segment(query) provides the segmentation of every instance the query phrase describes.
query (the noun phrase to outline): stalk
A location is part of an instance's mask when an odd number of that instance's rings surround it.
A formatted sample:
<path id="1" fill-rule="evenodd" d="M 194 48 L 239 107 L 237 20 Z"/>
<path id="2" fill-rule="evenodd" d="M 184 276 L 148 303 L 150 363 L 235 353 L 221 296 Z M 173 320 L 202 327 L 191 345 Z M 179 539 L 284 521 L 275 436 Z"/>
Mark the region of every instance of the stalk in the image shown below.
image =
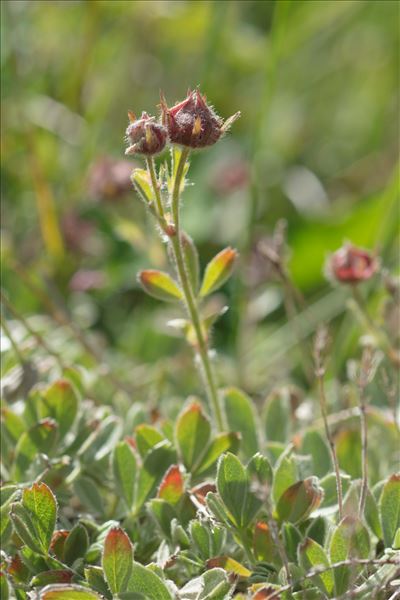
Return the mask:
<path id="1" fill-rule="evenodd" d="M 173 185 L 171 204 L 172 214 L 175 231 L 173 235 L 169 237 L 174 258 L 176 270 L 184 297 L 186 309 L 195 331 L 197 342 L 197 352 L 201 365 L 201 369 L 209 402 L 220 431 L 224 431 L 224 420 L 214 373 L 209 356 L 208 343 L 203 331 L 197 303 L 185 265 L 184 251 L 182 246 L 180 222 L 180 192 L 185 166 L 189 153 L 189 149 L 184 148 L 180 156 Z M 161 220 L 165 218 L 160 191 L 154 171 L 154 164 L 149 159 L 148 164 L 149 172 L 156 199 L 157 207 L 161 207 L 159 214 Z"/>

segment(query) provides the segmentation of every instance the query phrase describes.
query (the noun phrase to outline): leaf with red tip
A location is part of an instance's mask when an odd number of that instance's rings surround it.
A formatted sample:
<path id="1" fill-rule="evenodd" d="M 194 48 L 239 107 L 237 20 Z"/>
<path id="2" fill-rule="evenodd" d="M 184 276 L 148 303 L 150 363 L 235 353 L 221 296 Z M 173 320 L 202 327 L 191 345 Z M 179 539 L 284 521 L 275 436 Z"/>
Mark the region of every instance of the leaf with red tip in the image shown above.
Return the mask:
<path id="1" fill-rule="evenodd" d="M 102 564 L 106 579 L 112 593 L 117 594 L 125 591 L 132 571 L 133 561 L 133 552 L 130 540 L 126 533 L 120 527 L 110 529 L 105 539 Z"/>
<path id="2" fill-rule="evenodd" d="M 173 505 L 177 504 L 182 497 L 184 493 L 184 481 L 180 469 L 178 465 L 172 465 L 168 470 L 165 475 L 159 487 L 157 497 L 165 500 Z"/>
<path id="3" fill-rule="evenodd" d="M 178 300 L 183 300 L 183 294 L 175 281 L 171 277 L 171 276 L 164 272 L 156 270 L 143 270 L 138 275 L 138 280 L 145 291 L 151 296 L 163 301 L 174 302 Z"/>
<path id="4" fill-rule="evenodd" d="M 316 541 L 308 537 L 307 537 L 299 547 L 298 554 L 299 565 L 307 572 L 313 569 L 328 567 L 330 563 L 323 547 L 319 545 Z M 334 587 L 334 581 L 333 572 L 330 570 L 310 579 L 330 598 Z"/>
<path id="5" fill-rule="evenodd" d="M 31 580 L 30 585 L 34 587 L 40 587 L 51 584 L 60 583 L 70 583 L 73 575 L 73 572 L 67 569 L 55 569 L 53 570 L 43 571 L 37 575 Z"/>
<path id="6" fill-rule="evenodd" d="M 192 470 L 201 460 L 205 452 L 209 442 L 211 431 L 211 426 L 209 420 L 204 413 L 200 403 L 196 401 L 192 401 L 184 408 L 182 413 L 179 415 L 176 426 L 175 433 L 177 443 L 184 465 L 188 470 Z"/>
<path id="7" fill-rule="evenodd" d="M 237 251 L 229 247 L 228 247 L 217 254 L 208 264 L 206 268 L 200 291 L 200 296 L 204 297 L 215 291 L 225 283 L 232 273 L 238 255 Z"/>
<path id="8" fill-rule="evenodd" d="M 267 523 L 262 521 L 256 523 L 254 531 L 253 543 L 254 553 L 257 561 L 264 561 L 269 563 L 273 563 L 277 556 L 276 546 L 273 540 L 270 529 Z"/>
<path id="9" fill-rule="evenodd" d="M 40 593 L 39 600 L 101 600 L 101 597 L 96 593 L 82 586 L 72 585 L 55 584 L 46 586 Z"/>

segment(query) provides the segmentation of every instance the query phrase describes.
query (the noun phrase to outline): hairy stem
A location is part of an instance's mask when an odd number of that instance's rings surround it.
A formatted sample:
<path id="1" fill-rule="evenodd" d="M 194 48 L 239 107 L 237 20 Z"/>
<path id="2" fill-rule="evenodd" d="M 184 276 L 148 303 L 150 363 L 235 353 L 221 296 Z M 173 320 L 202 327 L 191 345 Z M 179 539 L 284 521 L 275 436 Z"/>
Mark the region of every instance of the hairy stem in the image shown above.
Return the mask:
<path id="1" fill-rule="evenodd" d="M 204 334 L 196 300 L 192 287 L 190 279 L 187 272 L 182 244 L 180 222 L 180 194 L 181 186 L 184 175 L 185 164 L 189 154 L 189 149 L 184 149 L 181 154 L 179 160 L 176 170 L 172 193 L 171 204 L 172 214 L 175 230 L 174 235 L 170 236 L 170 241 L 175 261 L 176 269 L 184 297 L 186 308 L 196 334 L 197 342 L 197 352 L 201 365 L 201 369 L 210 405 L 216 420 L 218 428 L 221 432 L 224 428 L 224 422 L 223 415 L 218 395 L 218 391 L 213 370 L 209 356 L 207 339 Z M 162 205 L 159 188 L 156 179 L 154 171 L 154 164 L 148 164 L 149 171 L 156 198 L 157 206 Z M 163 219 L 165 213 L 160 213 L 160 218 Z"/>
<path id="2" fill-rule="evenodd" d="M 339 464 L 337 456 L 335 444 L 328 423 L 328 414 L 324 380 L 325 370 L 323 364 L 321 355 L 322 351 L 322 347 L 325 343 L 324 339 L 325 335 L 322 330 L 317 336 L 315 347 L 315 374 L 318 382 L 319 398 L 321 412 L 326 436 L 329 446 L 331 455 L 331 459 L 334 466 L 336 481 L 336 486 L 339 517 L 340 521 L 343 517 L 343 497 L 342 484 L 340 475 Z"/>

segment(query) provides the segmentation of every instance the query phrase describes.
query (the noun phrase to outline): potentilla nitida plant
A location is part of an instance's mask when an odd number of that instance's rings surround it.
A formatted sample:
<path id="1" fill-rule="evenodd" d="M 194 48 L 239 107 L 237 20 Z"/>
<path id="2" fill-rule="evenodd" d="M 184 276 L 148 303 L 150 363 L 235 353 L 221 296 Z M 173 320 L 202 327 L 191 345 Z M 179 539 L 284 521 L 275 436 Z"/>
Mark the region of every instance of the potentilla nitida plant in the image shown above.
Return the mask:
<path id="1" fill-rule="evenodd" d="M 237 251 L 228 247 L 216 255 L 207 266 L 200 282 L 198 252 L 190 236 L 182 229 L 180 220 L 181 200 L 185 187 L 191 151 L 205 148 L 217 143 L 241 113 L 237 113 L 224 122 L 207 102 L 198 89 L 194 91 L 189 90 L 184 100 L 169 108 L 163 94 L 161 98 L 161 116 L 159 120 L 143 112 L 139 119 L 131 112 L 127 112 L 130 122 L 125 134 L 129 145 L 125 154 L 142 156 L 146 163 L 146 169 L 135 169 L 132 174 L 132 181 L 136 190 L 154 217 L 164 240 L 168 246 L 168 253 L 174 268 L 176 279 L 158 270 L 143 270 L 138 275 L 138 280 L 147 293 L 163 301 L 182 302 L 186 308 L 187 319 L 176 319 L 170 324 L 181 329 L 194 351 L 205 385 L 210 406 L 219 430 L 224 430 L 225 421 L 210 353 L 210 328 L 221 313 L 206 316 L 202 314 L 202 304 L 204 299 L 224 284 L 231 274 L 237 258 Z M 164 162 L 157 171 L 154 157 L 163 151 L 169 145 L 172 153 L 170 163 Z"/>

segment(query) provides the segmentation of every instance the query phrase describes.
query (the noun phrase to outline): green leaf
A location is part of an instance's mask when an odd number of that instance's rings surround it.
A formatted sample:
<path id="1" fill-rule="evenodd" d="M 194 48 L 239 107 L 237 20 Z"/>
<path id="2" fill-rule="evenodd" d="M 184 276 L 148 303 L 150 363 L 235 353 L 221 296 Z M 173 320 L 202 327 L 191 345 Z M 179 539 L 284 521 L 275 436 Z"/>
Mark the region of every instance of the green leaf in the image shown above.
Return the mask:
<path id="1" fill-rule="evenodd" d="M 383 536 L 377 504 L 374 497 L 368 488 L 367 490 L 364 513 L 364 517 L 367 524 L 375 535 L 381 540 Z M 343 516 L 358 516 L 361 488 L 361 480 L 356 481 L 352 482 L 344 497 L 343 508 Z"/>
<path id="2" fill-rule="evenodd" d="M 191 401 L 183 410 L 179 416 L 176 425 L 175 432 L 176 442 L 185 467 L 190 471 L 195 469 L 197 464 L 201 464 L 202 458 L 207 448 L 211 433 L 211 427 L 209 419 L 205 415 L 199 402 L 195 401 Z"/>
<path id="3" fill-rule="evenodd" d="M 127 591 L 134 592 L 145 595 L 146 600 L 173 600 L 173 598 L 167 587 L 160 577 L 147 567 L 145 567 L 137 562 L 133 562 L 132 572 L 128 582 Z"/>
<path id="4" fill-rule="evenodd" d="M 102 515 L 104 513 L 104 509 L 102 497 L 94 481 L 86 476 L 80 475 L 79 478 L 74 481 L 73 486 L 74 490 L 82 504 L 98 515 Z"/>
<path id="5" fill-rule="evenodd" d="M 332 468 L 331 459 L 329 449 L 325 441 L 325 440 L 319 432 L 315 430 L 309 430 L 303 437 L 301 447 L 301 454 L 307 455 L 311 455 L 313 466 L 313 474 L 319 477 L 325 476 Z"/>
<path id="6" fill-rule="evenodd" d="M 226 417 L 229 429 L 235 432 L 240 432 L 242 439 L 240 448 L 245 458 L 250 458 L 257 452 L 259 448 L 257 431 L 252 400 L 242 391 L 233 387 L 231 387 L 223 391 L 223 399 Z"/>
<path id="7" fill-rule="evenodd" d="M 274 392 L 267 398 L 264 411 L 264 425 L 266 440 L 269 442 L 273 441 L 284 443 L 288 441 L 290 432 L 291 425 L 290 392 L 288 388 L 282 388 L 282 389 Z"/>
<path id="8" fill-rule="evenodd" d="M 39 593 L 39 600 L 101 600 L 100 596 L 84 587 L 76 585 L 61 585 L 56 584 L 47 586 Z"/>
<path id="9" fill-rule="evenodd" d="M 143 270 L 138 275 L 138 280 L 144 290 L 151 296 L 163 301 L 174 302 L 178 300 L 183 300 L 183 294 L 176 282 L 166 273 L 156 270 Z"/>
<path id="10" fill-rule="evenodd" d="M 106 456 L 110 454 L 113 449 L 120 438 L 122 430 L 122 425 L 119 418 L 110 415 L 103 420 L 95 431 L 91 433 L 79 450 L 78 455 L 81 461 L 82 462 L 87 465 L 99 461 Z"/>
<path id="11" fill-rule="evenodd" d="M 147 454 L 142 467 L 139 473 L 135 502 L 136 510 L 139 510 L 146 500 L 152 495 L 170 466 L 176 462 L 176 454 L 170 442 L 162 441 L 151 450 Z"/>
<path id="12" fill-rule="evenodd" d="M 324 498 L 321 504 L 321 508 L 329 507 L 337 505 L 337 490 L 336 477 L 335 473 L 330 473 L 320 480 L 320 485 L 324 491 Z M 342 492 L 345 494 L 349 486 L 351 479 L 348 475 L 344 474 L 340 474 L 340 476 L 342 487 Z"/>
<path id="13" fill-rule="evenodd" d="M 253 483 L 259 486 L 270 488 L 273 480 L 273 471 L 270 463 L 267 458 L 258 452 L 252 457 L 247 466 L 247 471 L 249 476 Z"/>
<path id="14" fill-rule="evenodd" d="M 132 572 L 133 562 L 133 552 L 131 543 L 129 538 L 125 532 L 120 528 L 116 527 L 109 530 L 104 543 L 104 548 L 102 560 L 102 565 L 106 579 L 112 593 L 115 594 L 128 590 L 128 582 Z"/>
<path id="15" fill-rule="evenodd" d="M 222 501 L 228 512 L 232 522 L 238 529 L 244 528 L 251 522 L 261 505 L 261 503 L 250 490 L 250 486 L 248 474 L 238 458 L 230 452 L 221 457 L 218 464 L 216 481 L 217 489 Z"/>
<path id="16" fill-rule="evenodd" d="M 328 522 L 326 518 L 320 515 L 317 517 L 312 519 L 311 522 L 306 531 L 306 536 L 311 538 L 322 546 L 324 545 L 328 530 Z"/>
<path id="17" fill-rule="evenodd" d="M 137 426 L 135 430 L 135 437 L 138 451 L 143 458 L 150 449 L 165 439 L 163 435 L 154 427 L 150 425 L 146 424 L 142 424 Z"/>
<path id="18" fill-rule="evenodd" d="M 343 518 L 339 524 L 335 529 L 331 538 L 330 547 L 330 558 L 331 564 L 345 560 L 355 558 L 365 559 L 369 557 L 370 549 L 370 541 L 368 531 L 359 519 L 347 516 Z M 334 569 L 335 591 L 338 596 L 346 592 L 357 576 L 360 569 L 354 565 L 350 567 L 345 566 Z"/>
<path id="19" fill-rule="evenodd" d="M 0 596 L 1 600 L 9 600 L 9 587 L 6 575 L 3 571 L 0 571 Z"/>
<path id="20" fill-rule="evenodd" d="M 61 438 L 65 436 L 72 426 L 77 415 L 79 404 L 79 399 L 71 383 L 65 379 L 60 379 L 52 384 L 44 393 L 41 397 L 41 417 L 52 417 L 58 424 Z"/>
<path id="21" fill-rule="evenodd" d="M 400 526 L 400 474 L 392 474 L 385 484 L 382 493 L 379 504 L 380 515 L 381 519 L 384 543 L 386 547 L 390 547 L 394 540 L 397 530 Z"/>
<path id="22" fill-rule="evenodd" d="M 136 459 L 129 443 L 125 441 L 121 441 L 115 446 L 112 456 L 112 463 L 113 475 L 117 493 L 120 495 L 127 505 L 128 509 L 132 508 L 134 501 L 134 492 L 137 468 Z"/>
<path id="23" fill-rule="evenodd" d="M 312 539 L 307 537 L 299 547 L 298 552 L 298 560 L 300 565 L 306 572 L 317 567 L 328 567 L 330 563 L 326 554 L 322 546 Z M 330 570 L 310 578 L 325 594 L 326 592 L 329 596 L 332 592 L 334 587 L 334 579 L 332 571 Z"/>
<path id="24" fill-rule="evenodd" d="M 192 239 L 185 232 L 181 232 L 181 243 L 183 250 L 184 257 L 186 269 L 188 275 L 191 283 L 194 294 L 197 295 L 198 290 L 199 286 L 199 270 L 200 272 L 199 259 L 197 249 Z"/>
<path id="25" fill-rule="evenodd" d="M 29 515 L 35 531 L 31 533 L 44 554 L 47 554 L 55 526 L 57 515 L 57 506 L 55 497 L 48 486 L 43 483 L 34 483 L 32 487 L 24 489 L 22 496 L 22 505 Z"/>
<path id="26" fill-rule="evenodd" d="M 6 435 L 10 442 L 15 445 L 23 434 L 25 430 L 25 425 L 23 419 L 5 406 L 1 410 L 1 415 L 2 435 Z"/>
<path id="27" fill-rule="evenodd" d="M 171 536 L 171 524 L 173 520 L 177 516 L 176 512 L 172 506 L 166 500 L 159 498 L 153 498 L 148 502 L 147 507 L 149 512 L 155 519 L 164 535 L 168 538 L 172 537 Z"/>
<path id="28" fill-rule="evenodd" d="M 223 285 L 231 275 L 238 255 L 236 250 L 228 247 L 217 254 L 207 265 L 200 290 L 200 296 L 204 297 L 215 291 Z"/>
<path id="29" fill-rule="evenodd" d="M 208 471 L 216 462 L 221 455 L 226 452 L 230 452 L 236 454 L 240 444 L 240 435 L 234 431 L 229 433 L 221 433 L 216 435 L 213 439 L 211 443 L 207 448 L 205 453 L 202 458 L 200 464 L 197 465 L 193 472 L 197 476 L 198 476 Z"/>
<path id="30" fill-rule="evenodd" d="M 84 569 L 85 578 L 91 588 L 98 592 L 108 599 L 112 600 L 112 595 L 110 594 L 108 586 L 105 580 L 103 571 L 101 567 L 95 566 L 89 566 Z"/>
<path id="31" fill-rule="evenodd" d="M 297 527 L 289 522 L 287 522 L 282 524 L 282 534 L 285 547 L 286 551 L 291 562 L 296 562 L 298 557 L 297 549 L 303 537 Z"/>
<path id="32" fill-rule="evenodd" d="M 360 432 L 356 430 L 347 429 L 339 432 L 336 438 L 336 449 L 338 460 L 340 467 L 354 479 L 361 478 L 362 474 L 361 459 L 361 439 Z"/>
<path id="33" fill-rule="evenodd" d="M 15 460 L 13 472 L 13 478 L 19 482 L 29 480 L 29 469 L 38 453 L 50 455 L 55 446 L 58 435 L 58 427 L 53 419 L 44 419 L 32 427 L 22 435 L 15 449 Z"/>
<path id="34" fill-rule="evenodd" d="M 279 521 L 289 521 L 293 523 L 305 520 L 310 514 L 314 510 L 319 507 L 323 497 L 323 491 L 318 484 L 318 479 L 315 477 L 311 477 L 300 481 L 287 488 L 278 501 L 276 510 Z"/>
<path id="35" fill-rule="evenodd" d="M 148 171 L 143 169 L 135 169 L 132 173 L 131 180 L 138 194 L 145 203 L 149 203 L 156 199 L 154 197 L 154 192 L 151 183 L 150 177 Z"/>
<path id="36" fill-rule="evenodd" d="M 274 473 L 274 478 L 272 494 L 274 501 L 277 502 L 284 492 L 287 489 L 297 481 L 298 477 L 296 464 L 293 458 L 284 453 L 279 458 L 275 466 Z"/>
<path id="37" fill-rule="evenodd" d="M 85 527 L 81 524 L 77 523 L 69 533 L 65 541 L 64 548 L 64 560 L 67 565 L 72 565 L 76 559 L 84 557 L 89 545 L 89 539 L 87 531 Z"/>

